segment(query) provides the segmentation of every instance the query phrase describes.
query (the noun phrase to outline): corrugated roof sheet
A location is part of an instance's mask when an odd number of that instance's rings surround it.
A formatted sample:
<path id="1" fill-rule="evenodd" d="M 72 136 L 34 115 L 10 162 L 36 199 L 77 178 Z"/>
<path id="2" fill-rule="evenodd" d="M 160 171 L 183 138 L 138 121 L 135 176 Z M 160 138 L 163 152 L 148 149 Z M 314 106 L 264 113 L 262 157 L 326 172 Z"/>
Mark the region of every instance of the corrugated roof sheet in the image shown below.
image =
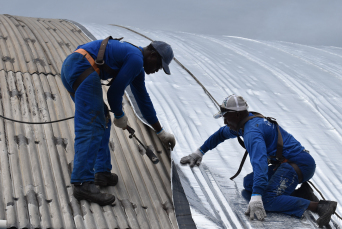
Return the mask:
<path id="1" fill-rule="evenodd" d="M 178 228 L 173 208 L 170 183 L 170 153 L 165 151 L 155 133 L 136 118 L 128 100 L 124 97 L 124 108 L 129 117 L 129 123 L 136 131 L 136 135 L 158 155 L 160 164 L 154 166 L 135 141 L 129 138 L 128 133 L 112 126 L 110 142 L 113 170 L 120 178 L 117 186 L 103 189 L 102 192 L 110 192 L 116 196 L 115 205 L 101 207 L 96 204 L 85 201 L 78 201 L 73 197 L 70 177 L 74 154 L 74 124 L 73 119 L 59 123 L 39 125 L 23 124 L 0 119 L 0 167 L 1 171 L 0 206 L 0 219 L 6 219 L 8 227 L 21 228 Z M 74 105 L 63 85 L 60 76 L 60 70 L 64 59 L 79 45 L 91 41 L 75 24 L 65 20 L 31 18 L 6 15 L 0 15 L 0 84 L 1 96 L 0 113 L 7 117 L 28 122 L 46 122 L 74 116 Z"/>

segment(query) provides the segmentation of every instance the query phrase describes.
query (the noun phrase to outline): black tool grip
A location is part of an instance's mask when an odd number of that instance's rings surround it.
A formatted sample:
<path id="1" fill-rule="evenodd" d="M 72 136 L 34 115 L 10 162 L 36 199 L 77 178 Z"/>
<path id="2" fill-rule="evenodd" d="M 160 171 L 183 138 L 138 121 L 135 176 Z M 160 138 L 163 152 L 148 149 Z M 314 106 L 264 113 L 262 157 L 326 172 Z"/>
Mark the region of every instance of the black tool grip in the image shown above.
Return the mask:
<path id="1" fill-rule="evenodd" d="M 147 147 L 146 150 L 146 154 L 152 162 L 153 164 L 157 164 L 159 161 L 158 157 L 153 153 L 151 149 Z"/>
<path id="2" fill-rule="evenodd" d="M 130 134 L 133 135 L 135 132 L 135 130 L 129 126 L 127 125 L 126 129 L 127 129 Z"/>

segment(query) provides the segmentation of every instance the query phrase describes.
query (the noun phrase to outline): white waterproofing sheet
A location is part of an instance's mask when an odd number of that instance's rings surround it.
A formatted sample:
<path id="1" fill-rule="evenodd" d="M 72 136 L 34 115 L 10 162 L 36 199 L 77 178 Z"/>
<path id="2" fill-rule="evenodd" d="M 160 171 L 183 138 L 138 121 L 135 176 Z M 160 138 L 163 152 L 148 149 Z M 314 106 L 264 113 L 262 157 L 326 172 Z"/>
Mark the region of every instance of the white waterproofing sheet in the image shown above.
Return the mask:
<path id="1" fill-rule="evenodd" d="M 342 175 L 342 155 L 341 151 L 342 139 L 342 49 L 333 47 L 315 47 L 282 42 L 259 41 L 236 37 L 212 36 L 175 32 L 149 31 L 134 29 L 154 40 L 165 41 L 173 47 L 175 57 L 194 74 L 219 103 L 230 94 L 242 95 L 247 101 L 251 110 L 276 118 L 279 124 L 303 144 L 315 159 L 317 168 L 312 181 L 323 194 L 326 199 L 338 201 L 337 212 L 342 216 Z M 202 88 L 186 71 L 173 61 L 170 66 L 172 76 L 165 75 L 163 71 L 146 76 L 146 85 L 159 119 L 166 131 L 174 133 L 177 143 L 172 155 L 183 187 L 190 206 L 193 219 L 198 228 L 317 228 L 315 221 L 317 215 L 307 211 L 302 219 L 275 213 L 268 213 L 265 221 L 251 221 L 244 215 L 248 202 L 242 197 L 243 185 L 243 177 L 253 171 L 248 158 L 240 174 L 233 182 L 229 179 L 237 170 L 244 152 L 235 138 L 226 141 L 204 156 L 201 166 L 192 169 L 179 163 L 180 159 L 196 150 L 213 133 L 224 125 L 222 119 L 214 120 L 213 115 L 218 110 Z M 109 35 L 116 37 L 124 37 L 124 40 L 144 47 L 151 42 L 145 38 L 125 29 L 110 25 L 82 24 L 98 39 L 103 39 Z M 330 227 L 341 228 L 342 222 L 334 215 Z"/>

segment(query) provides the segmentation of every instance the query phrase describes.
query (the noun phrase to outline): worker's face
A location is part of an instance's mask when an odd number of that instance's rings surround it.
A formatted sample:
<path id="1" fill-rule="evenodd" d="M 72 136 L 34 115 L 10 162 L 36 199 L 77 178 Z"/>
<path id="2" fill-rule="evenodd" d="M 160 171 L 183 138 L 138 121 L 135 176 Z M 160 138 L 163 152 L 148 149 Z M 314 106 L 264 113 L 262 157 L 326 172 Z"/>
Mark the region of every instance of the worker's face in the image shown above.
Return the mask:
<path id="1" fill-rule="evenodd" d="M 151 51 L 150 55 L 146 58 L 144 60 L 144 70 L 146 73 L 147 74 L 152 74 L 159 71 L 161 68 L 162 70 L 162 60 L 159 54 L 155 51 Z"/>
<path id="2" fill-rule="evenodd" d="M 239 120 L 238 112 L 228 112 L 223 116 L 224 120 L 224 124 L 228 126 L 231 129 L 235 131 L 237 130 L 237 127 Z"/>

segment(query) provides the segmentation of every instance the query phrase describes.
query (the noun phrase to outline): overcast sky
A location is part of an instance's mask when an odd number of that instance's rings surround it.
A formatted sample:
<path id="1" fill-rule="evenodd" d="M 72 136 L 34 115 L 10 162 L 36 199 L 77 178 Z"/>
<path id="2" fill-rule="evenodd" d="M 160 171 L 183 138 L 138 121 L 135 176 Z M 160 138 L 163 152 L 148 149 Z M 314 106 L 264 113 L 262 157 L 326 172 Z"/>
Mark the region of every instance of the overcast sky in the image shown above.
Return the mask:
<path id="1" fill-rule="evenodd" d="M 95 1 L 85 0 L 60 0 L 56 1 L 44 0 L 10 0 L 0 6 L 0 13 L 23 16 L 70 19 L 82 23 L 117 24 L 155 30 L 165 30 L 182 31 L 194 33 L 237 36 L 255 39 L 270 40 L 279 40 L 312 45 L 325 45 L 342 47 L 342 1 L 334 0 L 285 0 L 281 1 L 275 0 L 156 0 L 99 0 Z"/>

